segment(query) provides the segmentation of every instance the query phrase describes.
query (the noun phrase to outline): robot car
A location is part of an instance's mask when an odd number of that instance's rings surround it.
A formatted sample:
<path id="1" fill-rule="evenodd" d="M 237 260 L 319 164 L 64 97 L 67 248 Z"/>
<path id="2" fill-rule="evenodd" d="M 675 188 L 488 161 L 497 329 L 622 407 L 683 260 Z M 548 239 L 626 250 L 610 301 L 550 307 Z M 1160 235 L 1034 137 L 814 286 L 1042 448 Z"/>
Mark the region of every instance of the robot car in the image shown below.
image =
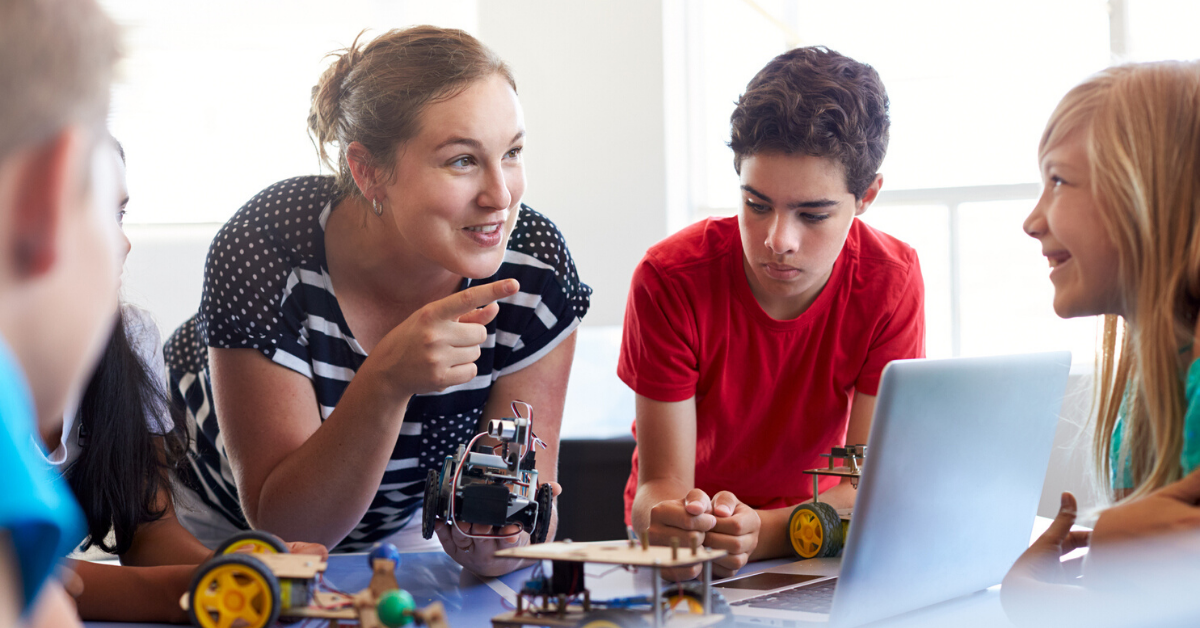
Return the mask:
<path id="1" fill-rule="evenodd" d="M 712 561 L 727 555 L 726 551 L 702 547 L 697 543 L 688 548 L 681 548 L 678 539 L 673 539 L 670 547 L 647 545 L 644 536 L 641 545 L 631 539 L 628 543 L 575 543 L 564 541 L 498 551 L 497 557 L 533 559 L 552 562 L 552 573 L 546 577 L 539 562 L 517 596 L 515 608 L 492 618 L 493 628 L 519 628 L 528 626 L 591 628 L 707 628 L 732 625 L 733 617 L 728 604 L 720 593 L 712 589 Z M 586 587 L 584 563 L 597 563 L 621 566 L 627 569 L 647 569 L 651 570 L 652 594 L 606 600 L 594 600 Z M 663 583 L 661 569 L 688 567 L 702 565 L 702 579 L 696 582 Z"/>
<path id="2" fill-rule="evenodd" d="M 813 476 L 813 502 L 798 505 L 790 516 L 788 532 L 792 547 L 797 556 L 804 559 L 834 557 L 842 550 L 848 531 L 852 509 L 839 512 L 830 504 L 818 501 L 818 476 L 848 477 L 856 488 L 862 471 L 861 461 L 865 459 L 866 445 L 860 445 L 832 448 L 831 453 L 820 455 L 829 459 L 828 468 L 807 470 L 803 472 Z M 835 458 L 842 461 L 842 466 L 835 466 Z"/>
<path id="3" fill-rule="evenodd" d="M 376 545 L 367 558 L 373 574 L 368 587 L 356 593 L 341 592 L 322 577 L 328 564 L 317 556 L 289 553 L 286 545 L 275 536 L 259 531 L 249 531 L 235 535 L 220 545 L 213 556 L 197 569 L 191 585 L 180 601 L 194 626 L 201 628 L 268 628 L 281 618 L 326 620 L 334 628 L 347 622 L 370 628 L 422 625 L 432 628 L 448 628 L 440 601 L 418 610 L 411 594 L 399 588 L 394 571 L 399 561 L 399 551 L 391 544 Z"/>
<path id="4" fill-rule="evenodd" d="M 546 446 L 532 431 L 532 406 L 516 400 L 511 407 L 516 418 L 490 420 L 487 431 L 476 435 L 469 443 L 459 446 L 454 456 L 447 456 L 440 471 L 430 470 L 427 478 L 422 525 L 423 536 L 427 539 L 433 537 L 435 520 L 492 526 L 495 531 L 487 534 L 466 534 L 473 537 L 504 537 L 497 531 L 508 524 L 516 524 L 529 533 L 533 543 L 543 543 L 548 536 L 553 496 L 549 484 L 538 485 L 534 446 Z M 526 409 L 526 416 L 522 416 L 518 404 Z M 493 439 L 491 443 L 479 441 L 487 437 Z"/>

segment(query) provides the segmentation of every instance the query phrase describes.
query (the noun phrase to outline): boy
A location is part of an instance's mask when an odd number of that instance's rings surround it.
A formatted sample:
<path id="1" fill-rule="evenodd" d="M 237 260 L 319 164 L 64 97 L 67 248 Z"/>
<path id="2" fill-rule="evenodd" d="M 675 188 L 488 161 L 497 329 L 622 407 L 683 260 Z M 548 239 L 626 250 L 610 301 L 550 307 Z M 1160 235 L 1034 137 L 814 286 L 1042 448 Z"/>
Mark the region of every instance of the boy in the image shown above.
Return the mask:
<path id="1" fill-rule="evenodd" d="M 12 625 L 21 613 L 35 625 L 71 625 L 79 622 L 60 585 L 44 583 L 55 564 L 84 536 L 80 513 L 66 486 L 32 458 L 34 442 L 49 442 L 59 429 L 68 398 L 88 374 L 115 319 L 118 286 L 116 158 L 104 127 L 117 52 L 115 27 L 91 0 L 9 0 L 0 4 L 0 133 L 0 486 L 0 625 Z"/>
<path id="2" fill-rule="evenodd" d="M 866 443 L 881 371 L 888 361 L 924 355 L 923 284 L 916 255 L 909 246 L 854 219 L 873 203 L 883 183 L 877 171 L 886 151 L 889 124 L 887 95 L 875 69 L 823 48 L 799 48 L 776 57 L 750 82 L 731 117 L 734 166 L 740 177 L 743 205 L 737 217 L 710 219 L 690 226 L 652 247 L 636 270 L 629 295 L 618 374 L 637 394 L 635 434 L 638 441 L 625 497 L 627 522 L 656 545 L 669 543 L 671 536 L 730 551 L 713 569 L 718 576 L 730 576 L 747 562 L 790 554 L 787 524 L 793 505 L 812 499 L 812 479 L 801 470 L 825 465 L 819 455 L 836 445 Z M 822 500 L 842 509 L 854 504 L 854 488 L 827 477 L 821 483 Z"/>

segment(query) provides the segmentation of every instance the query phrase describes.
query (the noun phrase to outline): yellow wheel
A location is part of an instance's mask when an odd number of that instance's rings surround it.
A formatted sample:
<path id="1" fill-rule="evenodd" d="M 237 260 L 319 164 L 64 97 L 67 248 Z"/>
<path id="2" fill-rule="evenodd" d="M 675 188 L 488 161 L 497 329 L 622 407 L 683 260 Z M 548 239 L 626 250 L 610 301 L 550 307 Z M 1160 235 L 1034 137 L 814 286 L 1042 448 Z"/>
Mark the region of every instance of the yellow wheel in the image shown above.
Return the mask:
<path id="1" fill-rule="evenodd" d="M 703 603 L 704 593 L 703 583 L 696 581 L 666 584 L 662 596 L 668 609 L 675 614 L 705 615 Z M 728 603 L 716 589 L 711 589 L 710 594 L 713 614 L 730 614 Z"/>
<path id="2" fill-rule="evenodd" d="M 667 602 L 668 606 L 674 613 L 679 613 L 703 615 L 703 606 L 702 601 L 695 598 L 685 593 L 686 594 L 678 594 L 667 596 Z"/>
<path id="3" fill-rule="evenodd" d="M 247 530 L 234 535 L 219 544 L 215 551 L 216 556 L 235 553 L 288 553 L 287 545 L 280 539 L 271 533 L 258 530 Z"/>
<path id="4" fill-rule="evenodd" d="M 828 504 L 819 502 L 801 504 L 794 509 L 789 521 L 789 537 L 793 549 L 797 556 L 803 559 L 829 557 L 836 556 L 842 549 L 844 538 L 842 523 L 835 509 Z"/>
<path id="5" fill-rule="evenodd" d="M 584 617 L 576 626 L 576 628 L 648 628 L 648 623 L 635 612 L 610 609 L 593 612 Z"/>
<path id="6" fill-rule="evenodd" d="M 265 628 L 275 623 L 280 613 L 280 587 L 278 579 L 262 562 L 252 556 L 244 554 L 230 554 L 217 557 L 205 563 L 197 572 L 191 585 L 188 611 L 193 625 L 205 628 Z"/>

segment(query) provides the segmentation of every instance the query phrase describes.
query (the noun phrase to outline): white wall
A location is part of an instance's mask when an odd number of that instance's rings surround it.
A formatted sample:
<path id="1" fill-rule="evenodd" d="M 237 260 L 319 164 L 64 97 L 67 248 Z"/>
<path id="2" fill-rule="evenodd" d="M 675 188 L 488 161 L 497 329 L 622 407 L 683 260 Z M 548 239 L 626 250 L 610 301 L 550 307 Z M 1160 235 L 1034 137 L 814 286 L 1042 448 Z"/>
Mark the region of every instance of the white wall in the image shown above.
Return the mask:
<path id="1" fill-rule="evenodd" d="M 512 66 L 525 114 L 528 137 L 526 146 L 527 204 L 549 216 L 563 231 L 584 281 L 596 291 L 584 325 L 620 325 L 632 270 L 647 248 L 667 235 L 667 217 L 662 1 L 610 0 L 603 2 L 563 2 L 552 0 L 513 0 L 478 3 L 478 36 Z"/>
<path id="2" fill-rule="evenodd" d="M 198 311 L 203 278 L 203 267 L 209 244 L 221 226 L 218 222 L 201 224 L 151 225 L 126 224 L 124 230 L 133 246 L 126 262 L 122 279 L 122 299 L 152 312 L 164 339 L 183 322 Z"/>

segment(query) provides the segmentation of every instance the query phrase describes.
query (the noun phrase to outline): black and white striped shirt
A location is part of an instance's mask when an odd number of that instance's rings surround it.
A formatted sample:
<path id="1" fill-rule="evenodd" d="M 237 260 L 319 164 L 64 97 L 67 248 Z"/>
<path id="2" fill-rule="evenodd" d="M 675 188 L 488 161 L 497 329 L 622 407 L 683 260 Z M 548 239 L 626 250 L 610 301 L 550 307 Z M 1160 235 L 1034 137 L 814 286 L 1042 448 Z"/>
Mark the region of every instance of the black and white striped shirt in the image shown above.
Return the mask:
<path id="1" fill-rule="evenodd" d="M 190 462 L 183 476 L 206 505 L 238 528 L 247 528 L 215 415 L 206 348 L 250 348 L 312 380 L 322 419 L 328 417 L 367 354 L 350 332 L 330 283 L 324 248 L 324 227 L 337 199 L 332 177 L 308 176 L 281 181 L 256 195 L 225 224 L 209 247 L 200 312 L 177 330 L 167 342 L 166 356 L 174 401 L 187 407 L 188 423 L 193 432 Z M 477 285 L 514 277 L 520 282 L 520 292 L 500 301 L 499 313 L 487 327 L 489 334 L 476 363 L 478 375 L 471 381 L 438 393 L 414 396 L 408 405 L 403 427 L 375 498 L 357 526 L 336 549 L 358 551 L 404 527 L 420 509 L 427 470 L 440 468 L 443 458 L 476 433 L 493 381 L 541 359 L 574 330 L 588 309 L 591 289 L 580 281 L 565 242 L 553 223 L 523 204 L 499 270 L 490 278 L 469 282 Z"/>

